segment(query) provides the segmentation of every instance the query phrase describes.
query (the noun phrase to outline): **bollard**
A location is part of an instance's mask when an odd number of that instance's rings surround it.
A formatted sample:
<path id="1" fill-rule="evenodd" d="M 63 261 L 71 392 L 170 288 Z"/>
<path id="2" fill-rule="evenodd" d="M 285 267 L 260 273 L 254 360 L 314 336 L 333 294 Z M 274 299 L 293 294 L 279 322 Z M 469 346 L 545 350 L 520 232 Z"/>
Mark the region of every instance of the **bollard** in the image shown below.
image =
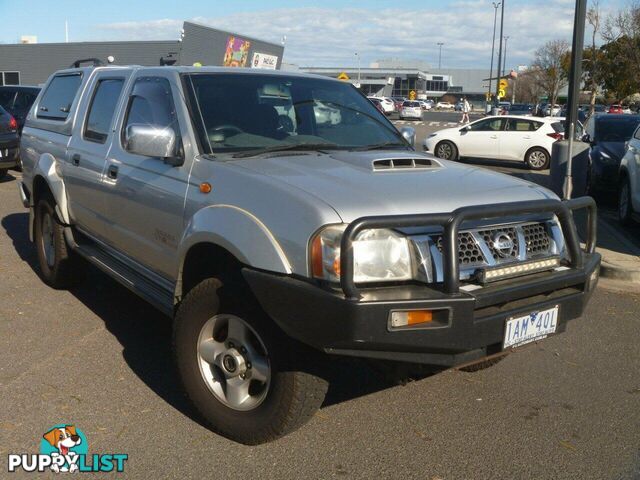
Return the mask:
<path id="1" fill-rule="evenodd" d="M 589 161 L 588 156 L 589 148 L 589 144 L 581 141 L 574 141 L 573 146 L 572 185 L 572 199 L 586 195 Z M 554 143 L 552 147 L 550 166 L 551 188 L 557 195 L 563 198 L 563 190 L 566 172 L 568 155 L 569 143 L 567 140 L 561 140 Z"/>

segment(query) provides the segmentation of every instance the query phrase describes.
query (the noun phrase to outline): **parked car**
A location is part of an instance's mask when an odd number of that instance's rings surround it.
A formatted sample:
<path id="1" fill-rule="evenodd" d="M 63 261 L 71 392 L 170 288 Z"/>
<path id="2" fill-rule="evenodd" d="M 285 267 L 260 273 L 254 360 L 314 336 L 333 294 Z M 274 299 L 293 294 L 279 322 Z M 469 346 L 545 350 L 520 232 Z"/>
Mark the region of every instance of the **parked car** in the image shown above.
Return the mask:
<path id="1" fill-rule="evenodd" d="M 391 97 L 394 103 L 394 107 L 395 111 L 399 112 L 401 110 L 402 106 L 402 104 L 407 100 L 403 97 Z"/>
<path id="2" fill-rule="evenodd" d="M 611 114 L 623 114 L 624 112 L 622 106 L 618 104 L 613 104 L 609 106 L 608 113 Z"/>
<path id="3" fill-rule="evenodd" d="M 380 101 L 386 115 L 387 114 L 388 115 L 395 112 L 396 111 L 394 101 L 387 97 L 367 97 L 370 98 L 376 98 Z"/>
<path id="4" fill-rule="evenodd" d="M 423 110 L 419 101 L 405 101 L 402 106 L 400 113 L 400 118 L 401 120 L 410 118 L 415 119 L 422 120 Z"/>
<path id="5" fill-rule="evenodd" d="M 428 103 L 427 101 L 421 100 L 417 100 L 423 110 L 427 111 L 432 109 L 432 103 Z"/>
<path id="6" fill-rule="evenodd" d="M 619 184 L 619 173 L 621 160 L 625 153 L 626 144 L 631 138 L 634 132 L 640 123 L 640 115 L 606 114 L 594 114 L 587 122 L 582 140 L 590 144 L 589 151 L 589 166 L 587 187 L 590 195 L 595 196 L 617 191 Z"/>
<path id="7" fill-rule="evenodd" d="M 376 98 L 368 97 L 368 98 L 371 102 L 381 113 L 385 114 L 384 108 L 382 106 L 380 99 Z"/>
<path id="8" fill-rule="evenodd" d="M 556 104 L 552 105 L 548 104 L 546 104 L 543 111 L 544 116 L 549 116 L 553 117 L 556 116 L 560 116 L 562 108 L 560 105 Z"/>
<path id="9" fill-rule="evenodd" d="M 41 278 L 53 288 L 64 288 L 80 281 L 84 258 L 173 319 L 173 356 L 179 381 L 202 421 L 221 434 L 245 444 L 259 444 L 287 434 L 312 417 L 325 398 L 327 354 L 409 364 L 463 365 L 468 371 L 489 367 L 517 347 L 566 331 L 567 322 L 581 315 L 597 284 L 600 256 L 595 251 L 595 233 L 590 231 L 581 249 L 571 211 L 586 207 L 593 219 L 595 206 L 589 198 L 561 201 L 545 188 L 508 176 L 447 161 L 414 151 L 415 129 L 398 130 L 347 82 L 305 74 L 207 67 L 102 67 L 67 68 L 52 75 L 33 107 L 23 128 L 24 172 L 18 188 L 28 216 Z M 313 109 L 329 104 L 340 111 L 340 124 L 316 123 Z M 283 129 L 279 116 L 291 111 L 289 129 Z M 121 399 L 110 397 L 113 408 Z"/>
<path id="10" fill-rule="evenodd" d="M 530 169 L 539 170 L 548 168 L 553 143 L 562 138 L 563 125 L 559 119 L 534 119 L 530 117 L 506 115 L 487 117 L 470 123 L 463 127 L 456 127 L 444 129 L 431 134 L 424 140 L 424 150 L 434 153 L 437 157 L 449 160 L 456 160 L 462 157 L 473 157 L 523 161 Z"/>
<path id="11" fill-rule="evenodd" d="M 13 86 L 0 86 L 0 106 L 13 115 L 18 124 L 18 131 L 21 132 L 26 117 L 40 90 L 40 87 L 12 85 Z"/>
<path id="12" fill-rule="evenodd" d="M 456 103 L 454 106 L 454 111 L 460 111 L 460 113 L 463 109 L 463 102 L 459 102 L 461 101 L 457 102 Z"/>
<path id="13" fill-rule="evenodd" d="M 2 107 L 0 107 L 0 180 L 5 177 L 9 169 L 14 168 L 19 164 L 19 155 L 18 151 L 19 143 L 18 124 L 16 119 Z"/>
<path id="14" fill-rule="evenodd" d="M 454 109 L 454 105 L 449 102 L 437 102 L 436 107 L 436 109 L 440 109 L 449 110 Z"/>
<path id="15" fill-rule="evenodd" d="M 622 113 L 625 114 L 632 114 L 632 111 L 630 107 L 628 106 L 622 106 Z"/>
<path id="16" fill-rule="evenodd" d="M 518 104 L 519 103 L 513 103 L 509 108 L 509 115 L 526 116 L 531 116 L 533 112 L 533 105 L 529 104 L 522 103 Z"/>
<path id="17" fill-rule="evenodd" d="M 628 142 L 624 155 L 621 160 L 618 176 L 618 218 L 623 225 L 629 225 L 635 222 L 640 222 L 640 126 L 638 126 L 633 133 Z"/>

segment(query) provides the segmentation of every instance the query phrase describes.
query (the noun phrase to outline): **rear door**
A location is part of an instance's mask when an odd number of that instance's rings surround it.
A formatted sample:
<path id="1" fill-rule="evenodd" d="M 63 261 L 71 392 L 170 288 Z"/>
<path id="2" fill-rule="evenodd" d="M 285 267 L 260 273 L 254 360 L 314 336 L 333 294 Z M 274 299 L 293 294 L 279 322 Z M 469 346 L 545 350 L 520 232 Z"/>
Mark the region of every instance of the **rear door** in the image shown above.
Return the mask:
<path id="1" fill-rule="evenodd" d="M 459 154 L 462 156 L 488 158 L 500 158 L 500 141 L 505 125 L 505 119 L 496 117 L 492 117 L 472 123 L 461 129 L 459 135 Z"/>
<path id="2" fill-rule="evenodd" d="M 104 171 L 114 135 L 114 118 L 122 99 L 126 83 L 131 73 L 127 70 L 112 72 L 101 72 L 93 79 L 88 87 L 88 92 L 79 107 L 79 112 L 86 112 L 79 116 L 75 124 L 64 167 L 64 174 L 71 214 L 81 229 L 97 237 L 104 237 L 104 220 L 105 204 Z"/>
<path id="3" fill-rule="evenodd" d="M 540 134 L 538 131 L 543 123 L 539 121 L 516 118 L 508 118 L 506 122 L 506 128 L 500 139 L 500 152 L 501 158 L 508 160 L 524 160 L 525 153 L 533 146 L 543 146 L 546 148 L 546 141 L 544 145 L 537 141 Z"/>

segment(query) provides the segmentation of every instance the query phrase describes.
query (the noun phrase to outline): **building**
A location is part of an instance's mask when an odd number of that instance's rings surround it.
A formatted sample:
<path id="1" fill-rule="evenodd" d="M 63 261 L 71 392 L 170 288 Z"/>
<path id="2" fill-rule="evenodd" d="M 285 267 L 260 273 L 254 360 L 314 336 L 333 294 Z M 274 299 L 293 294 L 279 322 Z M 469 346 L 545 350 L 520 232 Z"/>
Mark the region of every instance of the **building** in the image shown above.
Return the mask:
<path id="1" fill-rule="evenodd" d="M 463 95 L 475 102 L 483 102 L 488 88 L 488 80 L 489 72 L 485 69 L 432 69 L 427 64 L 417 65 L 405 65 L 397 64 L 381 66 L 384 62 L 373 62 L 370 67 L 299 67 L 300 71 L 337 78 L 341 75 L 348 77 L 347 81 L 357 85 L 367 95 L 409 97 L 410 91 L 415 91 L 417 99 L 432 99 L 448 101 L 454 101 Z"/>
<path id="2" fill-rule="evenodd" d="M 197 64 L 219 66 L 233 66 L 276 69 L 280 68 L 284 49 L 282 45 L 264 41 L 240 34 L 220 30 L 189 22 L 184 22 L 181 38 L 172 40 L 149 41 L 90 42 L 0 44 L 0 85 L 9 84 L 37 85 L 44 83 L 53 72 L 68 67 L 74 62 L 80 59 L 98 59 L 106 64 L 110 56 L 114 57 L 115 64 L 152 66 L 165 65 L 190 65 Z"/>

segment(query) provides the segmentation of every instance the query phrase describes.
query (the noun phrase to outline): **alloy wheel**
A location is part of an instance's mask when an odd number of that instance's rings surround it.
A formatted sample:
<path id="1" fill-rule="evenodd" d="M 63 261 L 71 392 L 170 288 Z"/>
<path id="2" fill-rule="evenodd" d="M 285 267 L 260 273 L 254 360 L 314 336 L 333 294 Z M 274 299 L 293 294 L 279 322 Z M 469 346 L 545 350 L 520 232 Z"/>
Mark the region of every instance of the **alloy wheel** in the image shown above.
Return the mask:
<path id="1" fill-rule="evenodd" d="M 547 159 L 545 153 L 539 150 L 534 150 L 529 155 L 529 163 L 532 167 L 537 168 L 543 168 L 545 164 Z"/>
<path id="2" fill-rule="evenodd" d="M 55 263 L 55 252 L 54 235 L 53 220 L 51 214 L 47 212 L 44 212 L 42 220 L 42 247 L 48 267 L 53 267 Z"/>

